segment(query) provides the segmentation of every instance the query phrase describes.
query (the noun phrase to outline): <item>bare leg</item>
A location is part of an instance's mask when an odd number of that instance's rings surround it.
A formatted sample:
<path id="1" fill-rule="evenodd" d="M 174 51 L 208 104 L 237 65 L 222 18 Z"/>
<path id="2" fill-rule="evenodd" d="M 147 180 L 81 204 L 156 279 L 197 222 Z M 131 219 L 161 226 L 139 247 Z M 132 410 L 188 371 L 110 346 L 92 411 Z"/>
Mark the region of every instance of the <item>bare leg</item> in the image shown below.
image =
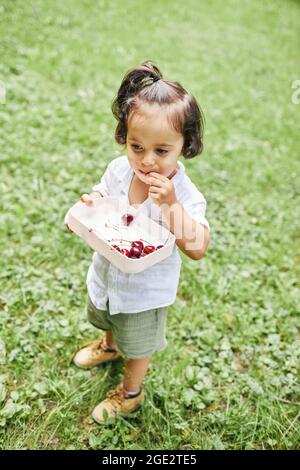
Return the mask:
<path id="1" fill-rule="evenodd" d="M 149 364 L 150 360 L 150 357 L 146 357 L 141 359 L 126 359 L 124 377 L 123 381 L 124 387 L 127 392 L 134 391 L 138 390 L 142 383 L 148 369 Z"/>
<path id="2" fill-rule="evenodd" d="M 113 338 L 112 331 L 107 331 L 106 334 L 106 343 L 108 347 L 113 348 L 117 348 L 117 344 L 115 342 L 114 344 Z"/>

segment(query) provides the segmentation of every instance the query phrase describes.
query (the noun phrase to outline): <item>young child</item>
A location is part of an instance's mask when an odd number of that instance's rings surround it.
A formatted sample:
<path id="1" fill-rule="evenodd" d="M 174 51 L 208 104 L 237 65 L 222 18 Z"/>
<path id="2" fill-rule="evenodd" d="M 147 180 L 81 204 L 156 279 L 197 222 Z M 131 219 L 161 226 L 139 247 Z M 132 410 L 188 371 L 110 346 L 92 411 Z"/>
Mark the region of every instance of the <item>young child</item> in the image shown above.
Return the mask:
<path id="1" fill-rule="evenodd" d="M 122 355 L 126 357 L 124 378 L 117 388 L 109 391 L 106 399 L 95 408 L 92 415 L 96 423 L 104 423 L 107 417 L 113 419 L 119 413 L 127 415 L 135 410 L 142 404 L 144 397 L 143 380 L 146 374 L 152 354 L 166 348 L 166 320 L 168 307 L 176 298 L 181 266 L 181 260 L 177 247 L 194 261 L 204 257 L 209 241 L 209 225 L 205 217 L 206 202 L 203 196 L 185 173 L 185 167 L 178 157 L 191 158 L 202 153 L 203 117 L 196 99 L 177 82 L 164 80 L 160 71 L 150 60 L 126 73 L 112 106 L 112 111 L 118 122 L 115 133 L 115 140 L 126 148 L 126 155 L 116 158 L 109 163 L 100 183 L 94 186 L 91 194 L 81 196 L 81 200 L 90 206 L 96 197 L 115 196 L 124 198 L 132 205 L 142 210 L 149 216 L 163 224 L 176 236 L 173 254 L 166 259 L 137 274 L 123 273 L 102 256 L 95 252 L 87 276 L 87 318 L 95 327 L 105 331 L 105 336 L 78 351 L 74 357 L 74 363 L 80 368 L 90 368 L 106 362 L 116 360 Z"/>

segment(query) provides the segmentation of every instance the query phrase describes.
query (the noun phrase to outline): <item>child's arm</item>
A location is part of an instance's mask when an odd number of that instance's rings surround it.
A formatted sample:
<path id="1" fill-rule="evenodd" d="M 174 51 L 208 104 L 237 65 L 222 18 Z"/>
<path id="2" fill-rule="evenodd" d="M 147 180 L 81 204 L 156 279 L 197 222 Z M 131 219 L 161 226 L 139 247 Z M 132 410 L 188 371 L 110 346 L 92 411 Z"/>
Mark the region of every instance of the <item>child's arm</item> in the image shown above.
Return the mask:
<path id="1" fill-rule="evenodd" d="M 186 255 L 195 260 L 201 259 L 204 255 L 207 249 L 209 242 L 209 228 L 193 219 L 184 208 L 177 199 L 174 185 L 171 180 L 164 176 L 152 171 L 149 178 L 149 195 L 154 203 L 158 205 L 167 223 L 169 230 L 176 236 L 176 244 Z"/>
<path id="2" fill-rule="evenodd" d="M 193 260 L 199 260 L 204 256 L 208 246 L 210 238 L 209 231 L 207 227 L 195 221 L 186 211 L 178 201 L 171 206 L 164 204 L 161 206 L 161 210 L 165 217 L 170 231 L 176 236 L 176 244 L 181 251 L 182 251 Z"/>

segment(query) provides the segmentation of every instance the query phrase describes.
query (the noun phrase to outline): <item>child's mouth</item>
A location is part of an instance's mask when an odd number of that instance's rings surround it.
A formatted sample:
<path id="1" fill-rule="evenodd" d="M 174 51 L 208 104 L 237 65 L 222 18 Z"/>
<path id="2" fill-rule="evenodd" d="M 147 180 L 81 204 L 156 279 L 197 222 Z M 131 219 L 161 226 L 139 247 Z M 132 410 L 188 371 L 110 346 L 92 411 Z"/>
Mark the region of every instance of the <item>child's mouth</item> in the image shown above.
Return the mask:
<path id="1" fill-rule="evenodd" d="M 138 172 L 145 176 L 148 176 L 151 172 L 152 171 L 148 172 L 143 172 L 142 170 L 138 170 Z"/>

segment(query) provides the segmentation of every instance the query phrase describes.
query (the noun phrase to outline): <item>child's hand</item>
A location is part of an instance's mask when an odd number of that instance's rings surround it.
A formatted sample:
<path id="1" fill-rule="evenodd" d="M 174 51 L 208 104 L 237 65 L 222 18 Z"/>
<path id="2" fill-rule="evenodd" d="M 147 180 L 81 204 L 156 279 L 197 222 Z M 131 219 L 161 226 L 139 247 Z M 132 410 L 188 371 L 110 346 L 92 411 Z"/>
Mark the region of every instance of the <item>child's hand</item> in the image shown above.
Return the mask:
<path id="1" fill-rule="evenodd" d="M 172 182 L 169 178 L 163 175 L 159 174 L 155 172 L 151 172 L 149 176 L 150 176 L 149 181 L 150 186 L 149 191 L 149 196 L 153 201 L 153 202 L 159 206 L 162 204 L 166 204 L 170 206 L 177 202 L 174 184 Z"/>
<path id="2" fill-rule="evenodd" d="M 87 194 L 84 194 L 80 196 L 80 201 L 84 203 L 88 206 L 91 206 L 93 203 L 93 197 L 92 199 L 91 195 Z"/>
<path id="3" fill-rule="evenodd" d="M 92 206 L 94 200 L 100 198 L 98 197 L 103 197 L 101 193 L 97 191 L 93 191 L 92 193 L 88 194 L 83 194 L 80 198 L 81 202 L 82 202 L 89 206 Z"/>
<path id="4" fill-rule="evenodd" d="M 96 191 L 93 192 L 89 194 L 84 194 L 80 197 L 80 201 L 83 202 L 89 206 L 92 206 L 94 200 L 100 197 L 104 197 L 103 196 L 100 192 Z M 64 220 L 64 224 L 70 232 L 73 232 L 70 228 L 68 224 L 68 212 Z"/>

